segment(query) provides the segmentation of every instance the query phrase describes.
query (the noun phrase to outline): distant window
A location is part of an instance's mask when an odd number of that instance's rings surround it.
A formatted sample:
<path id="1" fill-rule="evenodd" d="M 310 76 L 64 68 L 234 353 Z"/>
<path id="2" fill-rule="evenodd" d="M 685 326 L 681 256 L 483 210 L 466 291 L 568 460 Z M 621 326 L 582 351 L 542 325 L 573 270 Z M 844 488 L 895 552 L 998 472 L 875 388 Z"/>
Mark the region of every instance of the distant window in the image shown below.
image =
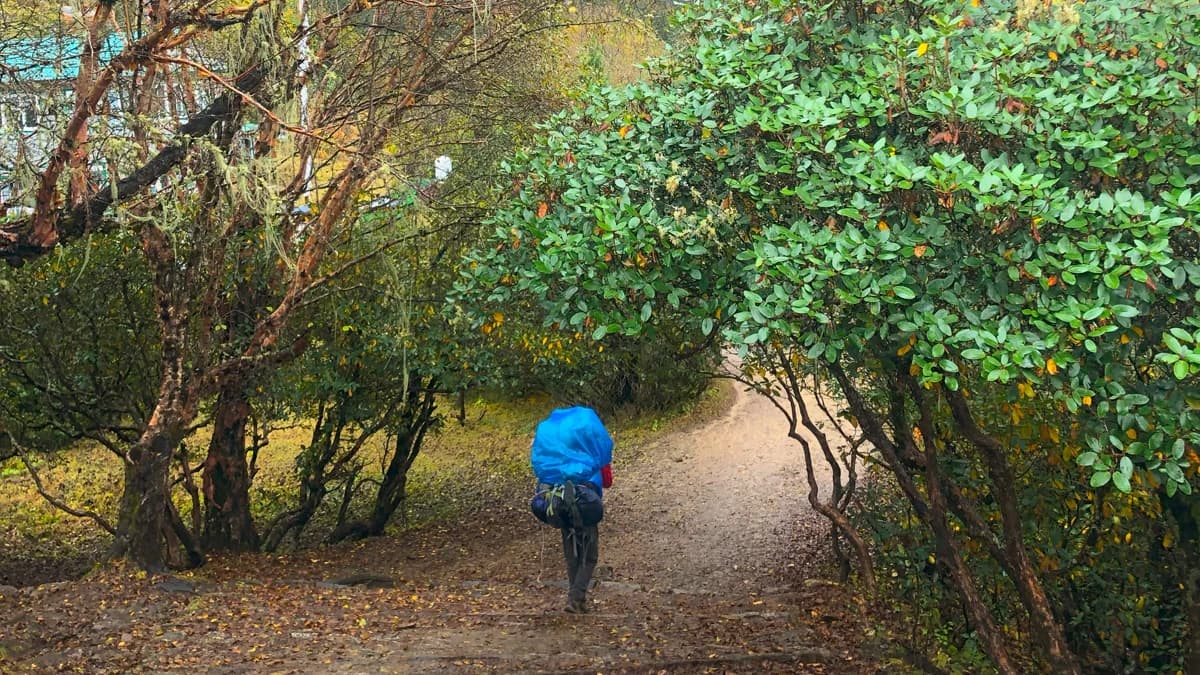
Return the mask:
<path id="1" fill-rule="evenodd" d="M 32 131 L 39 126 L 39 111 L 38 100 L 32 96 L 10 96 L 0 100 L 0 128 L 19 130 L 27 132 Z"/>
<path id="2" fill-rule="evenodd" d="M 38 118 L 36 100 L 31 97 L 23 97 L 16 100 L 15 104 L 17 121 L 24 130 L 29 130 L 37 127 L 38 123 Z"/>

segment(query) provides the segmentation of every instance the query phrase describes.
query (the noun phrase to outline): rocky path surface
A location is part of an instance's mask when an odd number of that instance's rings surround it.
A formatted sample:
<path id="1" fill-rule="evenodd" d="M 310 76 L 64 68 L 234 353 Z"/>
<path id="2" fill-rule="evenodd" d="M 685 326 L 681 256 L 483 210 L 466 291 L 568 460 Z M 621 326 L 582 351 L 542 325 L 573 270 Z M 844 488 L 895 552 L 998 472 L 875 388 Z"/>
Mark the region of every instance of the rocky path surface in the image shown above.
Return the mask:
<path id="1" fill-rule="evenodd" d="M 818 546 L 824 528 L 807 507 L 800 454 L 779 412 L 764 398 L 738 390 L 723 415 L 690 429 L 663 435 L 641 448 L 617 447 L 616 486 L 606 493 L 606 518 L 601 527 L 601 580 L 593 591 L 594 611 L 585 617 L 563 614 L 564 574 L 558 535 L 526 514 L 524 491 L 512 491 L 509 507 L 488 509 L 456 525 L 291 556 L 248 556 L 215 561 L 195 573 L 165 581 L 118 569 L 101 571 L 83 580 L 0 596 L 0 615 L 11 617 L 0 629 L 0 671 L 59 672 L 233 673 L 614 672 L 875 672 L 878 668 L 861 642 L 869 628 L 857 599 L 839 586 L 807 579 L 814 573 L 798 546 Z"/>

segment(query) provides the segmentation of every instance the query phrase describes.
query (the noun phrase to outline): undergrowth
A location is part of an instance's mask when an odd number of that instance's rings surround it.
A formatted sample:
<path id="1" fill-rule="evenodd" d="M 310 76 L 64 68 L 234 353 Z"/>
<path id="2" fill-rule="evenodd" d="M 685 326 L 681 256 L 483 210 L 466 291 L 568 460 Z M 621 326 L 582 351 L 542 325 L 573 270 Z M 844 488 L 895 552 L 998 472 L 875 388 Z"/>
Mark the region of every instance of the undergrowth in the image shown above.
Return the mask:
<path id="1" fill-rule="evenodd" d="M 534 396 L 509 400 L 475 399 L 467 402 L 463 423 L 451 416 L 451 401 L 444 401 L 440 409 L 449 416 L 429 438 L 410 471 L 406 503 L 388 528 L 393 533 L 466 517 L 472 512 L 515 502 L 523 509 L 526 488 L 532 485 L 527 453 L 536 425 L 554 406 L 548 397 Z M 81 575 L 102 558 L 110 537 L 92 521 L 71 516 L 44 500 L 18 457 L 0 463 L 0 571 L 0 584 L 32 585 Z M 92 511 L 114 524 L 122 485 L 122 470 L 119 458 L 96 443 L 81 442 L 52 455 L 29 457 L 48 492 L 74 508 Z M 732 387 L 717 381 L 698 397 L 670 410 L 644 414 L 624 410 L 606 421 L 616 442 L 617 465 L 646 451 L 655 437 L 719 415 L 731 400 Z M 295 500 L 294 460 L 311 433 L 310 422 L 300 421 L 274 431 L 256 459 L 257 472 L 251 490 L 254 515 L 260 527 Z M 335 521 L 338 499 L 329 499 L 300 542 L 303 547 L 318 546 Z M 382 446 L 377 443 L 367 452 L 363 476 L 368 479 L 380 476 Z M 201 428 L 187 442 L 190 462 L 198 462 L 206 445 L 210 429 Z M 192 497 L 177 483 L 174 496 L 184 522 L 191 523 Z M 372 496 L 369 483 L 357 494 L 351 508 L 366 509 Z"/>

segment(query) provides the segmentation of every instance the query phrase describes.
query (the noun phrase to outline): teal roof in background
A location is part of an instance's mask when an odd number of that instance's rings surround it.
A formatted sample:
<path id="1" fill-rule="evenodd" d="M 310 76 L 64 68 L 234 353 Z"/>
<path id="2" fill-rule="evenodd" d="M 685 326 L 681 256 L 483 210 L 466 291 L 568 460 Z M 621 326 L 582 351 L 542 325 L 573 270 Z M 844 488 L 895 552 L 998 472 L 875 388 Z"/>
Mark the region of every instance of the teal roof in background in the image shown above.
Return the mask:
<path id="1" fill-rule="evenodd" d="M 45 37 L 0 39 L 0 82 L 46 82 L 66 79 L 73 80 L 77 77 L 84 38 L 73 36 L 58 35 Z M 100 63 L 105 64 L 121 52 L 125 45 L 123 35 L 111 33 L 102 40 L 100 47 Z"/>

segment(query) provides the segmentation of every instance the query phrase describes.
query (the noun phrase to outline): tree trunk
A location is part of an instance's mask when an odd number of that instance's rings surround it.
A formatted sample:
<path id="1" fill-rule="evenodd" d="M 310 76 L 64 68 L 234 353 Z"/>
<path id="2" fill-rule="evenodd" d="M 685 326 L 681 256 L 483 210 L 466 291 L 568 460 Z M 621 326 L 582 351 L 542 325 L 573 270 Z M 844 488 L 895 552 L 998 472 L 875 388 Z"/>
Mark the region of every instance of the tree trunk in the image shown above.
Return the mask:
<path id="1" fill-rule="evenodd" d="M 204 502 L 204 529 L 201 542 L 207 550 L 258 551 L 260 541 L 250 509 L 249 487 L 251 482 L 247 464 L 246 437 L 247 420 L 251 409 L 241 388 L 241 381 L 226 383 L 220 392 L 214 415 L 214 427 L 202 475 Z"/>
<path id="2" fill-rule="evenodd" d="M 294 539 L 298 542 L 300 535 L 319 508 L 325 495 L 324 485 L 310 484 L 309 478 L 302 478 L 301 497 L 299 506 L 278 516 L 268 527 L 262 545 L 263 550 L 273 552 L 278 550 L 289 533 L 294 533 Z"/>
<path id="3" fill-rule="evenodd" d="M 345 463 L 353 461 L 364 439 L 360 437 L 349 453 L 338 456 L 346 421 L 340 406 L 341 402 L 331 406 L 321 403 L 318 407 L 310 442 L 296 459 L 299 470 L 299 501 L 296 507 L 280 514 L 266 526 L 261 547 L 267 551 L 276 551 L 290 533 L 298 544 L 302 533 L 320 507 L 327 493 L 330 472 L 336 474 L 340 473 Z"/>
<path id="4" fill-rule="evenodd" d="M 338 438 L 327 435 L 323 446 L 315 456 L 306 459 L 303 455 L 296 461 L 301 468 L 299 503 L 295 508 L 280 514 L 267 526 L 262 542 L 263 550 L 273 552 L 279 549 L 286 537 L 291 533 L 294 541 L 298 544 L 302 533 L 318 510 L 328 492 L 326 471 L 336 452 L 338 445 Z M 316 430 L 313 435 L 314 443 L 303 452 L 312 453 L 317 451 L 316 442 L 323 430 L 322 415 L 319 413 Z"/>
<path id="5" fill-rule="evenodd" d="M 970 413 L 966 399 L 961 393 L 947 390 L 946 395 L 956 424 L 963 433 L 981 452 L 992 487 L 992 491 L 1000 510 L 1005 557 L 1016 588 L 1036 628 L 1037 640 L 1044 645 L 1056 672 L 1066 675 L 1076 675 L 1081 672 L 1078 660 L 1070 649 L 1063 627 L 1054 614 L 1053 609 L 1030 559 L 1025 544 L 1016 491 L 1016 478 L 1005 454 L 1006 450 L 999 441 L 978 427 Z"/>
<path id="6" fill-rule="evenodd" d="M 120 503 L 116 538 L 110 554 L 114 557 L 122 557 L 130 560 L 149 572 L 160 572 L 166 570 L 167 556 L 165 533 L 170 524 L 167 520 L 169 493 L 169 472 L 171 459 L 179 440 L 179 434 L 168 426 L 152 421 L 130 452 L 131 462 L 126 464 L 124 489 Z"/>
<path id="7" fill-rule="evenodd" d="M 403 472 L 387 481 L 386 490 L 381 490 L 370 517 L 368 532 L 371 536 L 377 536 L 382 534 L 387 524 L 407 496 L 407 467 Z"/>
<path id="8" fill-rule="evenodd" d="M 393 427 L 396 431 L 395 447 L 382 477 L 371 513 L 367 518 L 344 524 L 336 528 L 329 537 L 329 541 L 334 542 L 349 539 L 359 539 L 382 535 L 386 526 L 406 496 L 407 474 L 420 451 L 426 434 L 435 421 L 434 414 L 437 405 L 434 396 L 436 382 L 431 379 L 423 383 L 420 376 L 413 374 L 406 387 L 401 421 Z"/>
<path id="9" fill-rule="evenodd" d="M 830 369 L 841 389 L 852 412 L 867 438 L 884 456 L 890 469 L 917 515 L 930 529 L 934 537 L 936 555 L 949 571 L 951 581 L 966 611 L 968 621 L 976 631 L 986 652 L 1000 672 L 1006 675 L 1019 672 L 1010 655 L 1002 633 L 982 597 L 971 573 L 959 554 L 958 546 L 947 524 L 946 499 L 931 434 L 925 434 L 927 443 L 924 454 L 913 444 L 912 436 L 898 438 L 896 444 L 889 438 L 880 419 L 869 406 L 841 366 L 833 365 Z M 905 433 L 911 427 L 903 416 L 903 387 L 893 386 L 891 392 L 893 414 L 898 418 L 891 420 L 897 434 Z M 902 451 L 914 461 L 919 458 L 925 474 L 925 495 L 923 499 L 913 476 L 908 471 L 900 456 Z"/>
<path id="10" fill-rule="evenodd" d="M 382 535 L 388 523 L 406 496 L 407 472 L 416 453 L 406 460 L 407 455 L 405 439 L 397 439 L 397 450 L 393 455 L 381 480 L 371 512 L 368 517 L 340 525 L 329 536 L 329 541 L 355 540 Z"/>
<path id="11" fill-rule="evenodd" d="M 929 511 L 928 522 L 934 534 L 936 555 L 949 569 L 952 580 L 959 593 L 971 622 L 983 643 L 984 648 L 995 664 L 999 672 L 1007 674 L 1019 672 L 1010 656 L 1001 631 L 980 593 L 973 577 L 960 555 L 947 522 L 947 506 L 941 482 L 941 478 L 933 443 L 927 439 L 925 457 L 926 489 Z"/>

